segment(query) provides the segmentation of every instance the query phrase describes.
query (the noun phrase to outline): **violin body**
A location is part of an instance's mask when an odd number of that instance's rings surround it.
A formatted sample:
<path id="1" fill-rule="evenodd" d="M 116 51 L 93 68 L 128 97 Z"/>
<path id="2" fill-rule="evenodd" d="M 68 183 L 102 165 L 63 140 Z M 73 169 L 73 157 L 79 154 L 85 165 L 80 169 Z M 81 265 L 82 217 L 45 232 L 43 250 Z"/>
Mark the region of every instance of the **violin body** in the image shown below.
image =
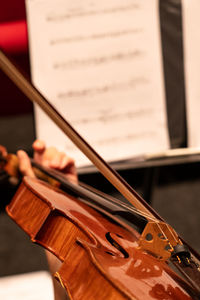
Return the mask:
<path id="1" fill-rule="evenodd" d="M 90 299 L 153 299 L 162 299 L 171 300 L 177 299 L 184 300 L 195 299 L 191 286 L 174 272 L 169 267 L 166 262 L 158 259 L 140 249 L 138 242 L 139 237 L 139 233 L 133 229 L 129 230 L 124 226 L 116 221 L 111 215 L 110 218 L 79 201 L 75 198 L 62 191 L 36 179 L 25 177 L 12 201 L 7 207 L 7 211 L 11 218 L 30 236 L 32 241 L 41 245 L 58 257 L 62 263 L 60 268 L 55 275 L 62 285 L 67 291 L 71 299 L 79 299 L 83 300 Z"/>

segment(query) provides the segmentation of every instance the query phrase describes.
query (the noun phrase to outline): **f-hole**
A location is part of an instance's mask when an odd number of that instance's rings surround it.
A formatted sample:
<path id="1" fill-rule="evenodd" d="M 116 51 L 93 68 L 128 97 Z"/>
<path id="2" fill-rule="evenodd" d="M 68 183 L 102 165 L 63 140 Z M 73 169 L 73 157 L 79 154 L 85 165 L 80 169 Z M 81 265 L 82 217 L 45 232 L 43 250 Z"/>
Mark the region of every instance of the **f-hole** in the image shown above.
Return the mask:
<path id="1" fill-rule="evenodd" d="M 128 252 L 116 241 L 111 237 L 111 233 L 109 232 L 108 231 L 105 235 L 106 238 L 109 243 L 123 254 L 124 258 L 128 258 L 129 256 Z"/>

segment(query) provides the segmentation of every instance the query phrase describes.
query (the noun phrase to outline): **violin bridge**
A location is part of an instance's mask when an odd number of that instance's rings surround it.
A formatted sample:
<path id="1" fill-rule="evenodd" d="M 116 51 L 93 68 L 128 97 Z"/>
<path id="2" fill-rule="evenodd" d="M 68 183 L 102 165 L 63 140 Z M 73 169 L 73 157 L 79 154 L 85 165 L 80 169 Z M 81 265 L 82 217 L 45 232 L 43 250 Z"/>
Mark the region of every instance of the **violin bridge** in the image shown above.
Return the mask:
<path id="1" fill-rule="evenodd" d="M 182 244 L 177 234 L 171 226 L 163 222 L 148 222 L 143 231 L 139 240 L 139 246 L 141 249 L 146 251 L 150 253 L 158 258 L 162 260 L 166 260 L 171 257 L 171 255 L 174 249 L 173 247 L 177 245 L 178 244 Z"/>

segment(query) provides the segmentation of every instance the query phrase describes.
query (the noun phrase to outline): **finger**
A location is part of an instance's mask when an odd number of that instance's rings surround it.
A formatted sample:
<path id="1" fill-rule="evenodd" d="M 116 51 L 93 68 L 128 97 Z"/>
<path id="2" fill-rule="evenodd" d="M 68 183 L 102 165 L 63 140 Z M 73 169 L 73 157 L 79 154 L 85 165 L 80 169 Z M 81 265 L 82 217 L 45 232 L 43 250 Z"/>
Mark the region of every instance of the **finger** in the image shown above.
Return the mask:
<path id="1" fill-rule="evenodd" d="M 41 140 L 36 140 L 33 144 L 32 146 L 34 150 L 34 159 L 39 163 L 41 163 L 43 158 L 43 155 L 45 151 L 46 147 L 45 148 L 45 143 Z"/>
<path id="2" fill-rule="evenodd" d="M 38 139 L 36 140 L 35 140 L 32 146 L 35 151 L 40 152 L 44 152 L 44 151 L 46 147 L 44 141 Z"/>
<path id="3" fill-rule="evenodd" d="M 54 147 L 50 147 L 46 149 L 43 156 L 43 159 L 46 160 L 52 161 L 58 154 L 59 153 L 57 149 Z"/>
<path id="4" fill-rule="evenodd" d="M 49 163 L 50 167 L 56 169 L 61 170 L 61 165 L 63 157 L 60 153 L 56 153 L 53 158 Z"/>
<path id="5" fill-rule="evenodd" d="M 54 158 L 51 163 L 51 167 L 53 167 L 59 169 L 59 170 L 65 172 L 63 171 L 70 172 L 70 170 L 75 164 L 73 159 L 65 154 L 64 152 L 58 152 Z"/>
<path id="6" fill-rule="evenodd" d="M 27 154 L 27 153 L 22 150 L 18 150 L 20 151 L 17 151 L 17 155 L 19 160 L 19 168 L 21 173 L 25 176 L 29 176 L 34 178 L 35 176 L 35 175 L 32 168 L 30 160 Z"/>
<path id="7" fill-rule="evenodd" d="M 61 156 L 59 168 L 61 170 L 65 170 L 63 169 L 70 168 L 73 164 L 74 166 L 74 161 L 63 152 L 62 151 Z"/>
<path id="8" fill-rule="evenodd" d="M 70 157 L 68 156 L 63 152 L 58 152 L 54 158 L 54 160 L 50 162 L 49 167 L 62 171 L 63 174 L 65 174 L 66 178 L 70 181 L 74 183 L 78 183 L 78 178 L 76 169 L 75 165 L 75 161 Z"/>
<path id="9" fill-rule="evenodd" d="M 66 178 L 70 181 L 74 183 L 78 183 L 77 168 L 76 170 L 75 162 L 72 158 L 65 155 L 62 160 L 60 166 L 60 170 L 64 173 L 65 173 Z"/>
<path id="10" fill-rule="evenodd" d="M 62 170 L 63 170 L 69 166 L 70 164 L 69 158 L 66 156 L 62 156 L 61 160 L 60 161 L 59 169 Z"/>

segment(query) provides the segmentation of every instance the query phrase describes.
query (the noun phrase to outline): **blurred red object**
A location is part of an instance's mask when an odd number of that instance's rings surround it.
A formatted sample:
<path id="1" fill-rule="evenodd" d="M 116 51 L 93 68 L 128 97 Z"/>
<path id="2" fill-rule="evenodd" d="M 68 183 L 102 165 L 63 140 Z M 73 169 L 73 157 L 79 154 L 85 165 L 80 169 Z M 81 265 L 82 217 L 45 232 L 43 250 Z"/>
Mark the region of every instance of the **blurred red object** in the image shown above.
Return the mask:
<path id="1" fill-rule="evenodd" d="M 15 21 L 3 23 L 0 23 L 0 46 L 4 51 L 8 53 L 15 54 L 27 53 L 28 49 L 28 44 L 27 27 L 26 20 L 18 20 L 20 21 Z"/>
<path id="2" fill-rule="evenodd" d="M 10 55 L 25 72 L 29 74 L 30 70 L 29 62 L 28 45 L 28 40 L 26 20 L 25 0 L 0 0 L 0 46 L 6 53 Z M 32 112 L 32 104 L 19 90 L 0 70 L 0 116 L 3 116 L 15 114 L 22 114 Z"/>

